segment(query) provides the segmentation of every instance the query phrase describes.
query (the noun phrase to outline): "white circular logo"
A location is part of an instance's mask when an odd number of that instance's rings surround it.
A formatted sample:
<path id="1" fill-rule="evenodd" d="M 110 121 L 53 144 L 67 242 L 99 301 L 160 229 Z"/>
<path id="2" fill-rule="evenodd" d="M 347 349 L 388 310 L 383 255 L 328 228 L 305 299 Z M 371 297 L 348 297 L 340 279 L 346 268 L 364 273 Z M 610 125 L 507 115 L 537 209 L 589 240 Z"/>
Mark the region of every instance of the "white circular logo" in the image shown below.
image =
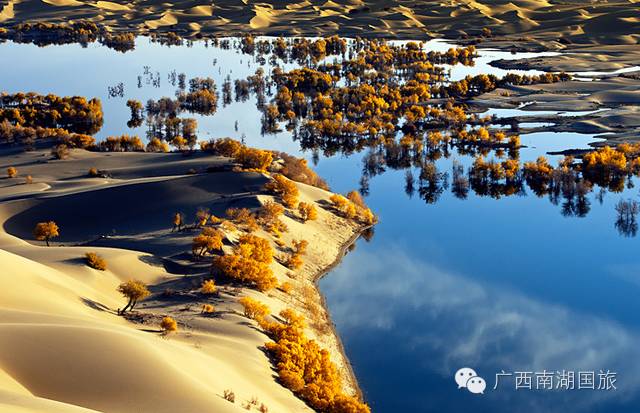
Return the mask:
<path id="1" fill-rule="evenodd" d="M 455 374 L 454 378 L 459 388 L 467 388 L 471 393 L 478 394 L 484 394 L 484 390 L 486 389 L 486 381 L 475 372 L 477 371 L 467 367 L 465 367 L 458 370 Z"/>

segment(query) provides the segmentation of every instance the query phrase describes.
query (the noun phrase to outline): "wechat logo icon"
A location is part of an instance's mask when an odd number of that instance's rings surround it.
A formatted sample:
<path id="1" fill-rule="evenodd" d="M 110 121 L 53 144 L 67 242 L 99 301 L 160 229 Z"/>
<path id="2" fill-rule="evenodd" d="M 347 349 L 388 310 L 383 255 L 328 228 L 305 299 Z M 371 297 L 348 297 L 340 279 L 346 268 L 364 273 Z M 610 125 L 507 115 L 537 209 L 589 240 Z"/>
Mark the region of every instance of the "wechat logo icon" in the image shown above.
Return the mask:
<path id="1" fill-rule="evenodd" d="M 477 394 L 484 394 L 484 390 L 486 389 L 486 381 L 481 377 L 471 368 L 466 367 L 460 369 L 456 372 L 454 377 L 459 389 L 465 388 L 472 393 Z"/>

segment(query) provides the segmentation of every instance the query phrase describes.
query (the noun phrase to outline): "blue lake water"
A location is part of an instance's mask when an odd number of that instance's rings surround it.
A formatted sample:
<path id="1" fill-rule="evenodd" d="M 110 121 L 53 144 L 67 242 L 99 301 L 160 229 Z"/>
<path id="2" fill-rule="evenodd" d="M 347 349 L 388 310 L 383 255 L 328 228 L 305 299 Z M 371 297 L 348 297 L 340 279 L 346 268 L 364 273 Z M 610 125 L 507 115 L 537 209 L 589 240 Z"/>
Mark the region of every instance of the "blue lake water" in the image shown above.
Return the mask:
<path id="1" fill-rule="evenodd" d="M 416 193 L 409 197 L 405 190 L 406 170 L 388 170 L 370 178 L 367 203 L 381 218 L 371 242 L 360 240 L 339 267 L 321 281 L 322 290 L 366 398 L 374 412 L 633 412 L 640 403 L 640 318 L 640 262 L 637 237 L 622 235 L 615 226 L 617 201 L 638 198 L 638 189 L 628 187 L 621 193 L 599 193 L 598 189 L 586 195 L 589 211 L 583 218 L 562 215 L 562 199 L 557 205 L 527 189 L 526 193 L 497 199 L 470 194 L 462 200 L 445 188 L 435 203 L 427 203 Z M 29 91 L 102 98 L 106 122 L 98 137 L 128 133 L 144 134 L 144 127 L 131 131 L 125 126 L 130 114 L 125 100 L 172 96 L 176 88 L 168 82 L 170 71 L 185 72 L 187 77 L 210 76 L 218 82 L 218 91 L 226 77 L 240 78 L 253 74 L 258 65 L 253 57 L 196 43 L 193 47 L 164 47 L 139 38 L 135 51 L 122 54 L 94 44 L 84 48 L 74 45 L 39 48 L 32 45 L 0 44 L 0 55 L 6 64 L 0 65 L 0 89 L 8 92 Z M 260 117 L 254 98 L 222 107 L 211 117 L 198 116 L 200 138 L 244 135 L 247 145 L 280 150 L 314 159 L 311 152 L 303 152 L 288 132 L 264 136 L 260 135 Z M 359 187 L 366 151 L 349 156 L 318 157 L 316 169 L 335 191 L 345 192 Z M 596 139 L 589 135 L 541 132 L 522 136 L 521 160 L 533 160 L 549 151 L 586 147 Z M 474 394 L 456 385 L 453 375 L 461 367 L 471 367 L 488 382 L 484 394 Z M 575 389 L 538 389 L 536 378 L 563 370 L 575 372 Z M 474 158 L 452 152 L 451 157 L 438 159 L 435 166 L 451 180 L 454 159 L 467 167 Z M 454 77 L 481 71 L 497 52 L 483 52 L 476 67 L 452 67 Z M 616 377 L 615 390 L 598 390 L 600 369 Z M 594 372 L 595 389 L 578 389 L 579 372 Z M 106 87 L 124 82 L 125 98 L 109 98 Z M 532 388 L 514 388 L 516 371 L 523 377 L 531 372 Z M 496 374 L 502 371 L 513 376 L 503 376 L 495 390 Z M 146 83 L 146 79 L 160 78 L 159 88 Z M 559 157 L 548 156 L 554 165 Z M 437 42 L 433 48 L 447 46 Z"/>

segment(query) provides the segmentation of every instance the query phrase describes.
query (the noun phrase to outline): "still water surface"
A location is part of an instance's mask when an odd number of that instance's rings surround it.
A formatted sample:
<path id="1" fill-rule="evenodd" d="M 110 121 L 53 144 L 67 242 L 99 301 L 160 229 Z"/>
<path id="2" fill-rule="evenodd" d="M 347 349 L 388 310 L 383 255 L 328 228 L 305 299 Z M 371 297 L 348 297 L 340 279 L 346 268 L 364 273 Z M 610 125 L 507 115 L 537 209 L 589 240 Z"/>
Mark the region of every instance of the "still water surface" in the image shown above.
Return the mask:
<path id="1" fill-rule="evenodd" d="M 321 287 L 365 395 L 374 412 L 633 412 L 640 403 L 640 299 L 640 263 L 637 238 L 621 236 L 615 226 L 615 204 L 621 199 L 638 199 L 638 189 L 628 188 L 621 194 L 599 194 L 597 190 L 587 195 L 589 211 L 583 218 L 563 216 L 562 207 L 530 193 L 496 199 L 470 194 L 464 201 L 445 189 L 435 203 L 428 204 L 417 194 L 409 196 L 405 190 L 406 170 L 389 170 L 370 178 L 367 203 L 381 218 L 371 242 L 360 241 L 339 267 L 321 281 Z M 128 133 L 144 134 L 144 127 L 127 131 L 129 112 L 125 100 L 172 96 L 175 90 L 168 77 L 172 70 L 190 77 L 214 77 L 219 87 L 226 77 L 241 78 L 252 74 L 259 65 L 249 56 L 196 43 L 193 47 L 164 47 L 139 38 L 135 51 L 122 54 L 94 44 L 84 48 L 77 45 L 38 47 L 32 45 L 0 44 L 0 55 L 6 64 L 0 65 L 0 89 L 10 92 L 27 91 L 102 98 L 106 122 L 98 137 Z M 197 116 L 201 138 L 244 135 L 247 145 L 280 150 L 313 159 L 311 152 L 303 152 L 288 132 L 265 136 L 260 135 L 260 117 L 254 97 L 243 103 L 235 102 L 210 117 Z M 359 187 L 365 153 L 348 156 L 317 157 L 317 170 L 335 191 L 345 192 Z M 522 136 L 521 160 L 526 161 L 550 151 L 585 147 L 595 139 L 588 135 L 542 132 Z M 531 389 L 515 389 L 514 376 L 503 378 L 495 391 L 495 373 L 575 371 L 575 390 L 537 390 L 535 373 Z M 596 389 L 600 370 L 616 372 L 616 390 L 578 390 L 578 371 L 596 371 Z M 458 389 L 452 375 L 461 367 L 471 367 L 488 382 L 484 396 Z M 475 67 L 452 66 L 452 79 L 487 71 L 490 59 L 524 57 L 483 51 Z M 452 154 L 435 162 L 438 170 L 450 176 L 454 158 L 466 167 L 473 163 L 471 156 Z M 124 83 L 125 97 L 109 98 L 106 87 Z M 445 49 L 448 45 L 435 42 L 428 47 Z M 160 79 L 159 87 L 154 87 L 152 79 Z M 514 115 L 494 110 L 498 116 Z"/>

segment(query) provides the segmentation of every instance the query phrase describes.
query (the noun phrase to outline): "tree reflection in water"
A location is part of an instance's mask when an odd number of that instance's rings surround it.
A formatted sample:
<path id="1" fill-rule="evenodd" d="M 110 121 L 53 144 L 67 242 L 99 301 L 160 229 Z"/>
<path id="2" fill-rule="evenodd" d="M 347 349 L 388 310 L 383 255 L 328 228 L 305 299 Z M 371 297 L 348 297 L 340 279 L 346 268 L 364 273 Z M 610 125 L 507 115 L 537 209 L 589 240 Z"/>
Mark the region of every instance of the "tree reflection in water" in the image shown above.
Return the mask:
<path id="1" fill-rule="evenodd" d="M 621 235 L 628 237 L 632 237 L 636 236 L 638 228 L 637 217 L 638 213 L 640 210 L 640 206 L 638 202 L 634 200 L 629 199 L 627 200 L 620 200 L 616 206 L 617 218 L 615 224 L 615 226 Z"/>

